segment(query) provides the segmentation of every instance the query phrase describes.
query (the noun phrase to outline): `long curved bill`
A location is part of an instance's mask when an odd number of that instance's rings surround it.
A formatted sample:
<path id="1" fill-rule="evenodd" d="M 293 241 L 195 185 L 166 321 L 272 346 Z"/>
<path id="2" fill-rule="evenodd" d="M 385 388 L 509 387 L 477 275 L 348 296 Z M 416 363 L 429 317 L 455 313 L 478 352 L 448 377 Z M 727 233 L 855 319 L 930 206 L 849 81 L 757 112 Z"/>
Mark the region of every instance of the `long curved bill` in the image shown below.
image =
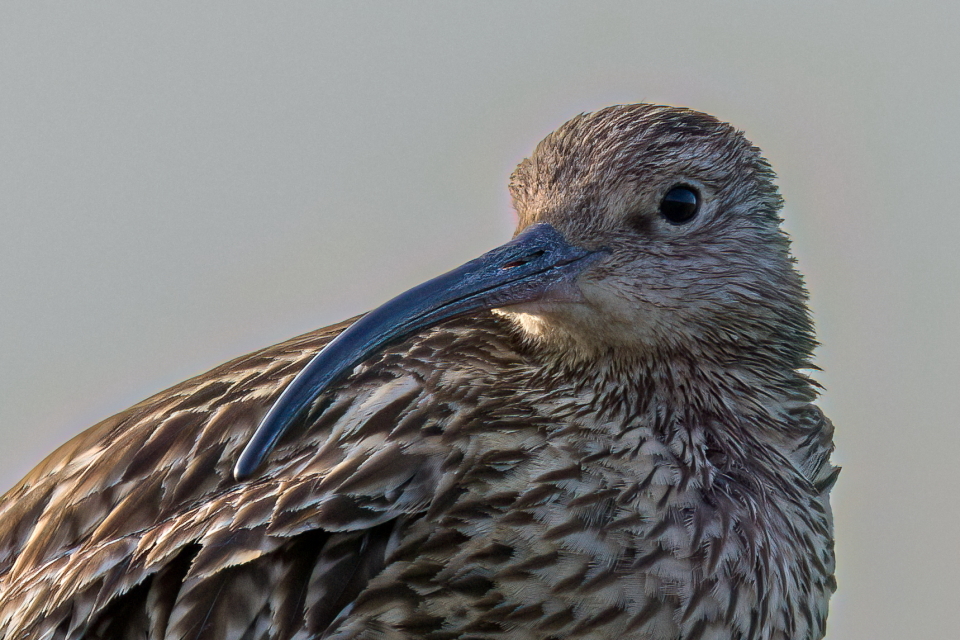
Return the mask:
<path id="1" fill-rule="evenodd" d="M 591 251 L 572 246 L 553 226 L 541 223 L 530 227 L 510 241 L 455 269 L 408 290 L 364 316 L 326 345 L 286 388 L 264 418 L 236 464 L 234 474 L 237 479 L 250 477 L 289 426 L 297 420 L 325 390 L 358 364 L 389 344 L 444 321 L 478 311 L 538 300 L 551 291 L 570 283 L 606 250 Z"/>

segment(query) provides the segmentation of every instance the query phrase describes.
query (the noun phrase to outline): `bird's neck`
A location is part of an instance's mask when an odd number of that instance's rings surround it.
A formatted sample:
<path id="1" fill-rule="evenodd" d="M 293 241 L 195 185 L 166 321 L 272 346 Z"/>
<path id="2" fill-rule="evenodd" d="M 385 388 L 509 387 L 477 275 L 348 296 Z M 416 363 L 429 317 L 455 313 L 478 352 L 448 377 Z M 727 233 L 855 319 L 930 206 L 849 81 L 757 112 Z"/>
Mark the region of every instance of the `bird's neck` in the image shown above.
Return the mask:
<path id="1" fill-rule="evenodd" d="M 535 350 L 536 365 L 533 377 L 534 385 L 576 414 L 591 413 L 616 429 L 629 428 L 631 423 L 641 422 L 653 428 L 674 428 L 678 425 L 718 422 L 732 427 L 749 424 L 754 436 L 767 437 L 761 432 L 770 431 L 770 437 L 779 438 L 778 431 L 788 430 L 796 407 L 810 404 L 817 396 L 817 384 L 798 370 L 770 365 L 775 359 L 758 357 L 754 354 L 691 353 L 680 350 L 669 352 L 626 352 L 612 348 L 596 357 L 571 359 L 558 352 L 543 351 Z"/>

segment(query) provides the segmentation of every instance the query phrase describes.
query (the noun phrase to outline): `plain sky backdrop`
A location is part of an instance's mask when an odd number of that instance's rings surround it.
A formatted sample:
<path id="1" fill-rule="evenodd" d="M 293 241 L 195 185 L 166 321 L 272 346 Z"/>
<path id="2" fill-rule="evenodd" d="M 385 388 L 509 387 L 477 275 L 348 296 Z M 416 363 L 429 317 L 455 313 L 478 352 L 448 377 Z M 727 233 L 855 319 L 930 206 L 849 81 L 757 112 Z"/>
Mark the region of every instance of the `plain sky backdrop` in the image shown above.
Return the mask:
<path id="1" fill-rule="evenodd" d="M 834 640 L 957 638 L 960 627 L 960 270 L 958 197 L 960 162 L 960 3 L 890 2 L 329 2 L 231 2 L 80 3 L 4 2 L 0 8 L 0 484 L 4 490 L 65 439 L 128 405 L 237 355 L 358 313 L 509 238 L 514 223 L 505 186 L 512 168 L 543 136 L 574 114 L 612 104 L 642 100 L 690 106 L 732 122 L 765 151 L 780 175 L 787 221 L 819 325 L 826 409 L 837 425 L 838 461 L 845 467 L 835 491 L 840 589 L 834 600 L 828 637 Z"/>

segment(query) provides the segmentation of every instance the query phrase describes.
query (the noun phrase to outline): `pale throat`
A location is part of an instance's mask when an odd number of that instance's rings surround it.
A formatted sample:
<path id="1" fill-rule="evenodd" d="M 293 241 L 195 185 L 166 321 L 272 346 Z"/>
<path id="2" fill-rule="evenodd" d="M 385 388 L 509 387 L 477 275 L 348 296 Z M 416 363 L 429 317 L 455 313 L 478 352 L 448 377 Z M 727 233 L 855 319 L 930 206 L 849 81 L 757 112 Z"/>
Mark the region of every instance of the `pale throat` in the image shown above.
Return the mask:
<path id="1" fill-rule="evenodd" d="M 508 320 L 519 338 L 544 360 L 544 364 L 562 369 L 579 371 L 608 368 L 612 361 L 617 361 L 620 369 L 629 369 L 633 367 L 625 364 L 645 360 L 648 355 L 640 344 L 620 331 L 604 325 L 603 319 L 590 305 L 535 302 L 493 310 L 494 314 Z"/>

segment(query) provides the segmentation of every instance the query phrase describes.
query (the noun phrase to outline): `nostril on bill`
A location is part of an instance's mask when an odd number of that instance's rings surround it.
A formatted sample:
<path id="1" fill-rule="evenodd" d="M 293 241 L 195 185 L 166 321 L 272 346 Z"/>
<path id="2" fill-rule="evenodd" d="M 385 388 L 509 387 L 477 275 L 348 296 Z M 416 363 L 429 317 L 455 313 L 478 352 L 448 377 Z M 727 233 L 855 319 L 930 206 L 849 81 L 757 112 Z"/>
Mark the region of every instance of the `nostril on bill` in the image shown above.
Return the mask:
<path id="1" fill-rule="evenodd" d="M 538 250 L 526 257 L 504 264 L 500 269 L 510 269 L 522 266 L 544 255 L 545 251 L 541 250 Z"/>

